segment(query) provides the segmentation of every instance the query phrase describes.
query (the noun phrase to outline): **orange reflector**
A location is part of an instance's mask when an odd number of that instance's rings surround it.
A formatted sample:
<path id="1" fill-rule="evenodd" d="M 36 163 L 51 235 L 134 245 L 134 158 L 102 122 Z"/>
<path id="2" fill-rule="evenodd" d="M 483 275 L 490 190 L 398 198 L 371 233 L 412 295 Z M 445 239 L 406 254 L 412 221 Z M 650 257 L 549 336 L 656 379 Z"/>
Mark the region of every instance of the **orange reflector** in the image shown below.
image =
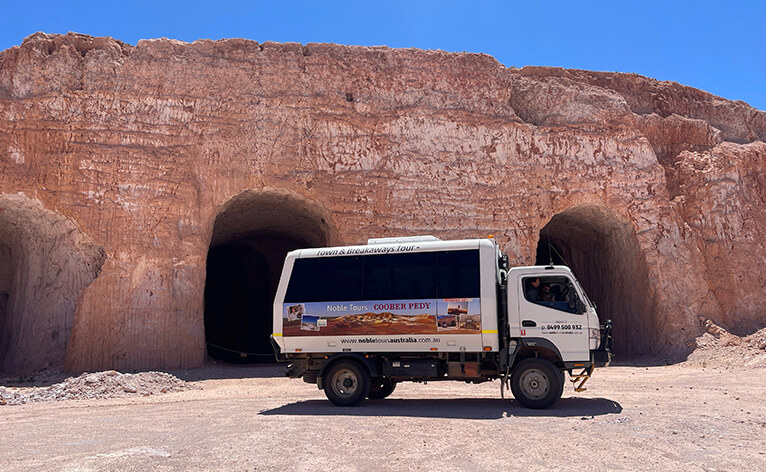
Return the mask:
<path id="1" fill-rule="evenodd" d="M 488 235 L 487 238 L 490 239 L 494 239 L 494 235 Z"/>
<path id="2" fill-rule="evenodd" d="M 575 362 L 574 367 L 584 367 L 584 364 L 582 363 L 576 363 Z"/>
<path id="3" fill-rule="evenodd" d="M 436 351 L 439 349 L 434 347 L 429 349 L 432 351 Z"/>
<path id="4" fill-rule="evenodd" d="M 300 352 L 303 350 L 300 348 L 295 349 L 296 352 Z"/>
<path id="5" fill-rule="evenodd" d="M 484 346 L 483 349 L 485 351 L 491 351 L 491 347 L 489 346 Z"/>

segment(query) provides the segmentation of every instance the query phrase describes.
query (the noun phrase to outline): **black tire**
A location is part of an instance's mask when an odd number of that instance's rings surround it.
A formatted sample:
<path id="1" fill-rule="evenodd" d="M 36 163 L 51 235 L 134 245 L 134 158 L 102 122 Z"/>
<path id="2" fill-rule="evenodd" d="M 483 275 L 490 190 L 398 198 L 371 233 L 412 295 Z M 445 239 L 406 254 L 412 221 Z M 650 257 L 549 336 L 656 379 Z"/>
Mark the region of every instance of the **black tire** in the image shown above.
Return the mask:
<path id="1" fill-rule="evenodd" d="M 345 361 L 338 361 L 329 368 L 323 377 L 323 386 L 325 394 L 330 401 L 336 405 L 341 406 L 352 406 L 357 404 L 368 396 L 370 389 L 370 377 L 366 369 L 353 361 L 343 360 Z"/>
<path id="2" fill-rule="evenodd" d="M 558 370 L 560 378 L 560 386 L 558 398 L 560 398 L 563 394 L 566 383 L 566 375 L 564 370 Z"/>
<path id="3" fill-rule="evenodd" d="M 370 390 L 366 398 L 373 399 L 384 399 L 392 394 L 396 387 L 396 382 L 388 379 L 383 379 L 379 378 L 372 381 Z"/>
<path id="4" fill-rule="evenodd" d="M 559 399 L 563 390 L 562 376 L 560 370 L 549 361 L 537 358 L 530 358 L 522 361 L 514 367 L 511 379 L 511 389 L 516 400 L 526 408 L 537 409 L 543 409 L 549 407 Z"/>
<path id="5" fill-rule="evenodd" d="M 316 384 L 317 382 L 319 372 L 317 371 L 305 371 L 302 376 L 304 382 L 307 383 L 312 384 Z"/>

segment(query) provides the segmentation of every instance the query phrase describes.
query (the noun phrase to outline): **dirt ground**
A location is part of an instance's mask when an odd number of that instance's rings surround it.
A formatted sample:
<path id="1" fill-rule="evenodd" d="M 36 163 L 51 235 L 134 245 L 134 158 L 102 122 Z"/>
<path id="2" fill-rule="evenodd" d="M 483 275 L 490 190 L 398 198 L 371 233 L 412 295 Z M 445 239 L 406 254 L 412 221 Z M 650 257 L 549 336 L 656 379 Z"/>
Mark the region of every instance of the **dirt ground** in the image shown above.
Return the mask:
<path id="1" fill-rule="evenodd" d="M 475 385 L 452 382 L 422 384 L 402 383 L 388 400 L 366 401 L 362 406 L 351 408 L 334 407 L 315 386 L 282 377 L 281 366 L 235 366 L 217 365 L 173 374 L 189 383 L 192 388 L 160 394 L 131 395 L 120 398 L 55 401 L 0 406 L 0 470 L 71 471 L 110 470 L 282 470 L 310 471 L 425 470 L 621 470 L 746 471 L 766 470 L 766 369 L 747 367 L 716 369 L 686 363 L 669 366 L 613 366 L 597 370 L 585 393 L 574 393 L 570 386 L 555 407 L 541 411 L 526 410 L 510 399 L 500 399 L 498 382 Z"/>

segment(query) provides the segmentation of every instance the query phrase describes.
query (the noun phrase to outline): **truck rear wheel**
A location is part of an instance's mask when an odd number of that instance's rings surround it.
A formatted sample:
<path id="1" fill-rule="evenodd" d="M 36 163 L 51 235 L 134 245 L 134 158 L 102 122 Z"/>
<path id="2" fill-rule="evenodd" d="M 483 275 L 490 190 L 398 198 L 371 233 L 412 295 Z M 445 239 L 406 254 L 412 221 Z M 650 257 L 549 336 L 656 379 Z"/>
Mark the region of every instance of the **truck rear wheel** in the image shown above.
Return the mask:
<path id="1" fill-rule="evenodd" d="M 526 408 L 539 409 L 547 408 L 559 399 L 562 393 L 563 383 L 559 369 L 547 360 L 536 358 L 522 360 L 514 369 L 511 379 L 511 389 L 516 400 Z"/>
<path id="2" fill-rule="evenodd" d="M 352 406 L 357 404 L 367 396 L 370 390 L 370 379 L 369 375 L 365 369 L 357 363 L 352 361 L 339 361 L 330 367 L 324 377 L 324 388 L 325 394 L 330 401 L 339 406 Z"/>
<path id="3" fill-rule="evenodd" d="M 370 399 L 382 399 L 387 397 L 392 394 L 396 387 L 396 382 L 388 379 L 379 379 L 381 378 L 372 380 L 371 388 L 367 397 Z"/>

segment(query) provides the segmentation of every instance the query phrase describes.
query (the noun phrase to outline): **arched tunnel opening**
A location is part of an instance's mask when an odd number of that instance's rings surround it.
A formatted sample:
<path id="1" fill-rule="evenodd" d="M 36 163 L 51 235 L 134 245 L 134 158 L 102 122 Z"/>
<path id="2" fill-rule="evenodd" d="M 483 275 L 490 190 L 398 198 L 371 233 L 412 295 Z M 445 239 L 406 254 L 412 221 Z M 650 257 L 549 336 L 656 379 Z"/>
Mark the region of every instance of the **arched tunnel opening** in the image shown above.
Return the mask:
<path id="1" fill-rule="evenodd" d="M 294 194 L 281 191 L 247 191 L 229 201 L 216 218 L 207 259 L 207 273 L 205 289 L 204 323 L 208 355 L 214 359 L 230 363 L 247 364 L 276 362 L 270 339 L 273 329 L 272 306 L 286 253 L 299 248 L 327 246 L 330 239 L 330 230 L 325 213 L 321 207 Z"/>
<path id="2" fill-rule="evenodd" d="M 0 195 L 0 373 L 7 375 L 23 374 L 63 365 L 78 300 L 85 289 L 98 275 L 106 257 L 104 250 L 81 232 L 73 222 L 61 214 L 45 208 L 40 201 L 19 195 Z"/>
<path id="3" fill-rule="evenodd" d="M 619 360 L 654 354 L 652 340 L 658 332 L 657 320 L 649 285 L 649 276 L 644 255 L 641 251 L 635 230 L 630 223 L 621 219 L 612 211 L 604 207 L 588 205 L 574 207 L 557 214 L 541 229 L 536 258 L 536 264 L 545 265 L 550 263 L 567 265 L 572 269 L 589 297 L 597 306 L 597 311 L 602 324 L 607 318 L 613 321 L 614 350 Z"/>

